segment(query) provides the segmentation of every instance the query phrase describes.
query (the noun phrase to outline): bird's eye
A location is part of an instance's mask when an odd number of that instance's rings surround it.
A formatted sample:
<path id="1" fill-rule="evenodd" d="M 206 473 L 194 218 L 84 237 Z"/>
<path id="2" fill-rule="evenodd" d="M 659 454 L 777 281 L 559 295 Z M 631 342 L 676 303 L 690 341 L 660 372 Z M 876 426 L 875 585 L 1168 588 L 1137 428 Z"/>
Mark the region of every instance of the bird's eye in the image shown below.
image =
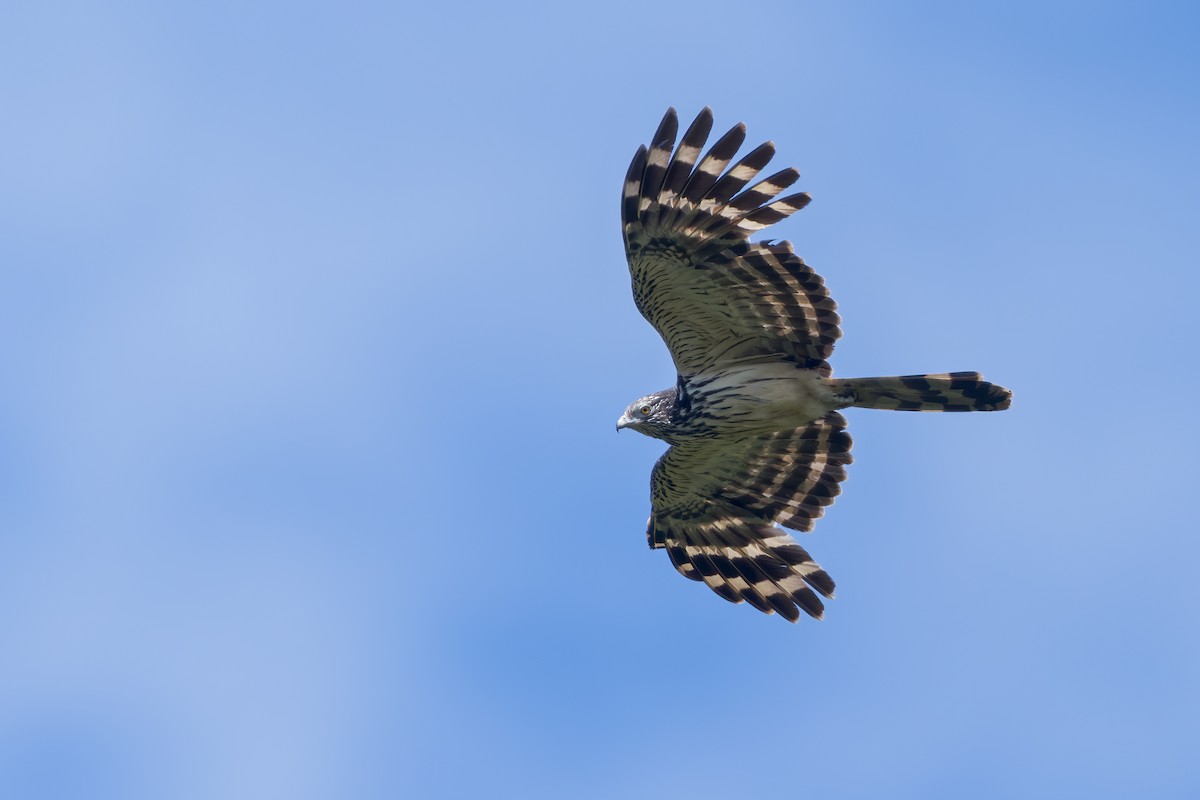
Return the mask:
<path id="1" fill-rule="evenodd" d="M 645 416 L 649 414 L 652 408 L 648 405 L 644 405 L 639 409 L 639 413 Z"/>

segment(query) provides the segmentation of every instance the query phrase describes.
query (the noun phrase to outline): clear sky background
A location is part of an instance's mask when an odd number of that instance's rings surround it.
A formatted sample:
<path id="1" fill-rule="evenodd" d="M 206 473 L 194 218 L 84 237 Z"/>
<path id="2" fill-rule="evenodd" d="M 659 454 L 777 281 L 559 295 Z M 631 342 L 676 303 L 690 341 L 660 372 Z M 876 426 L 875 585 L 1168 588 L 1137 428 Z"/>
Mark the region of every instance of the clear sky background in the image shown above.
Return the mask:
<path id="1" fill-rule="evenodd" d="M 0 39 L 0 796 L 23 799 L 624 798 L 1192 798 L 1200 796 L 1200 533 L 1196 530 L 1200 172 L 1200 13 L 1194 3 L 523 3 L 412 7 L 391 3 L 16 4 L 4 11 Z M 645 547 L 649 472 L 663 445 L 612 427 L 628 401 L 674 382 L 669 355 L 632 305 L 618 227 L 618 192 L 628 160 L 672 104 L 686 121 L 707 103 L 722 129 L 745 120 L 753 143 L 771 137 L 815 201 L 768 235 L 789 240 L 827 279 L 845 320 L 834 366 L 841 376 L 977 369 L 1016 392 L 1012 411 L 985 416 L 848 412 L 857 455 L 842 497 L 804 544 L 839 583 L 825 621 L 792 625 L 722 601 Z"/>

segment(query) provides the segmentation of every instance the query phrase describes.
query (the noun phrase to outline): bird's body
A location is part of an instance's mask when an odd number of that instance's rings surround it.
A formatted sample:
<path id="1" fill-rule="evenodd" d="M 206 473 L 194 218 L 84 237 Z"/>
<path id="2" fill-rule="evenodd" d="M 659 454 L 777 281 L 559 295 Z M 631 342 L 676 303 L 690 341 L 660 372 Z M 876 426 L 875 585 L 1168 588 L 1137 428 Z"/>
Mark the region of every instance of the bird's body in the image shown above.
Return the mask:
<path id="1" fill-rule="evenodd" d="M 744 126 L 736 126 L 699 159 L 713 120 L 705 108 L 675 148 L 678 121 L 672 108 L 663 119 L 650 148 L 640 148 L 626 176 L 622 205 L 623 227 L 635 303 L 668 344 L 678 371 L 675 387 L 640 398 L 628 407 L 617 423 L 673 445 L 652 470 L 652 511 L 647 530 L 650 547 L 666 549 L 675 567 L 687 577 L 703 581 L 721 596 L 796 621 L 800 610 L 819 618 L 824 608 L 817 594 L 832 597 L 834 583 L 782 527 L 806 532 L 839 492 L 852 445 L 840 410 L 852 406 L 901 410 L 971 411 L 1007 409 L 1011 393 L 971 372 L 837 380 L 827 360 L 840 333 L 838 315 L 821 278 L 783 242 L 748 243 L 748 234 L 784 218 L 809 202 L 805 193 L 773 199 L 799 177 L 789 168 L 744 189 L 774 154 L 770 142 L 756 148 L 727 170 L 744 137 Z"/>
<path id="2" fill-rule="evenodd" d="M 671 424 L 663 429 L 639 428 L 642 433 L 674 443 L 699 438 L 722 436 L 746 436 L 802 426 L 844 405 L 835 395 L 828 381 L 812 370 L 799 368 L 793 363 L 777 358 L 754 357 L 731 363 L 689 376 L 680 376 L 677 386 L 655 395 L 670 397 L 672 402 Z"/>

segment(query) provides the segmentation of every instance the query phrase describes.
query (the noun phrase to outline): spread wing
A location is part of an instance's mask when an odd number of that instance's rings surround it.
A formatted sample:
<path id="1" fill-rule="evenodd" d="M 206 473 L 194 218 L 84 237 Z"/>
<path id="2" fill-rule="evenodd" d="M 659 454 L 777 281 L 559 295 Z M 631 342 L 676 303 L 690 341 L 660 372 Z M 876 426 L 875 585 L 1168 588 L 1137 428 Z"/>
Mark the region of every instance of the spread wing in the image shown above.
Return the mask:
<path id="1" fill-rule="evenodd" d="M 764 142 L 729 168 L 746 135 L 742 123 L 725 134 L 700 158 L 713 122 L 711 111 L 705 107 L 674 148 L 678 125 L 675 109 L 668 110 L 649 148 L 640 147 L 632 162 L 624 184 L 622 222 L 636 305 L 665 340 L 680 374 L 693 374 L 727 360 L 762 354 L 782 354 L 805 367 L 830 372 L 825 362 L 840 335 L 838 314 L 821 278 L 793 252 L 790 243 L 748 242 L 747 236 L 792 214 L 809 203 L 809 195 L 800 193 L 774 199 L 800 177 L 795 169 L 787 168 L 745 188 L 770 161 L 775 145 Z"/>
<path id="2" fill-rule="evenodd" d="M 852 462 L 851 441 L 842 416 L 835 412 L 804 427 L 745 440 L 699 439 L 672 446 L 655 465 L 652 476 L 652 511 L 647 534 L 652 548 L 665 548 L 674 567 L 687 578 L 704 582 L 721 597 L 736 603 L 744 601 L 767 613 L 777 612 L 790 621 L 797 621 L 800 610 L 820 619 L 824 609 L 819 595 L 833 597 L 834 583 L 789 534 L 776 525 L 807 532 L 839 493 L 846 465 Z"/>

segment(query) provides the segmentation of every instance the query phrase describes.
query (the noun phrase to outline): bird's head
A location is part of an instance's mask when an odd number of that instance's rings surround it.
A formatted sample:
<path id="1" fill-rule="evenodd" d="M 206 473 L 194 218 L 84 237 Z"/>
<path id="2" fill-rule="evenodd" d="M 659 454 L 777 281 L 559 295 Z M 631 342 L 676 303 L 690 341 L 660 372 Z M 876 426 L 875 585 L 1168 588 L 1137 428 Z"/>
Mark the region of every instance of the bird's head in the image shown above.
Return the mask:
<path id="1" fill-rule="evenodd" d="M 616 429 L 630 428 L 653 438 L 664 438 L 671 423 L 671 419 L 676 397 L 676 389 L 672 388 L 640 398 L 628 406 L 617 422 Z"/>

